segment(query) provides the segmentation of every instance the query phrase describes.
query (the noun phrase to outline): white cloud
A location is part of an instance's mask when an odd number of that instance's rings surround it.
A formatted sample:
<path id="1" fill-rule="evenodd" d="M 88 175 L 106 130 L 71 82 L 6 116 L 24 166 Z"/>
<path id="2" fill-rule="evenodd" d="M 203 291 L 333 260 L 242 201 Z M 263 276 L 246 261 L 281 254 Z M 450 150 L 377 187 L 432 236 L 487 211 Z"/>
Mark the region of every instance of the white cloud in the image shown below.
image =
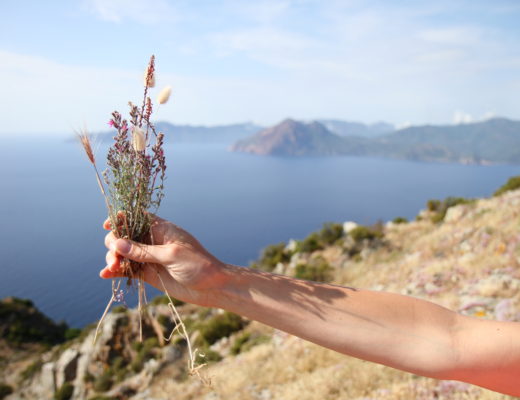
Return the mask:
<path id="1" fill-rule="evenodd" d="M 405 122 L 398 124 L 395 127 L 396 130 L 404 129 L 412 126 L 412 123 L 409 121 L 405 121 Z"/>
<path id="2" fill-rule="evenodd" d="M 465 124 L 469 123 L 485 121 L 496 117 L 496 113 L 492 111 L 487 111 L 483 113 L 480 117 L 476 118 L 474 117 L 470 114 L 463 111 L 458 110 L 454 112 L 453 117 L 453 123 L 456 124 Z"/>
<path id="3" fill-rule="evenodd" d="M 165 0 L 86 0 L 84 4 L 87 10 L 95 15 L 102 20 L 110 22 L 120 23 L 125 20 L 135 21 L 139 23 L 150 24 L 165 21 L 171 21 L 176 19 L 176 13 L 172 6 Z"/>
<path id="4" fill-rule="evenodd" d="M 473 122 L 473 118 L 471 114 L 464 112 L 465 111 L 456 110 L 453 115 L 453 123 L 457 125 L 460 124 L 465 124 Z"/>

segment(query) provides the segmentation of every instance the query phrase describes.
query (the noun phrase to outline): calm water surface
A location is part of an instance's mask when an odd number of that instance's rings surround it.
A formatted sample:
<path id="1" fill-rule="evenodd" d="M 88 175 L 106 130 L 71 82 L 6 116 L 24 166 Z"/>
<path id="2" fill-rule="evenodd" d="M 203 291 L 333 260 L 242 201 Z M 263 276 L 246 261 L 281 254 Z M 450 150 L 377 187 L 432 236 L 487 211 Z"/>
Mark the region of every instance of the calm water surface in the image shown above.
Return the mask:
<path id="1" fill-rule="evenodd" d="M 429 198 L 443 198 L 449 195 L 471 197 L 488 196 L 511 176 L 519 174 L 519 166 L 473 166 L 421 163 L 370 158 L 343 157 L 294 159 L 256 156 L 227 152 L 223 145 L 182 144 L 166 146 L 168 173 L 165 198 L 159 214 L 177 223 L 195 235 L 210 251 L 226 262 L 243 265 L 257 258 L 261 249 L 268 244 L 295 238 L 299 239 L 320 228 L 323 222 L 352 220 L 364 224 L 401 216 L 413 219 Z M 104 232 L 100 226 L 106 215 L 103 201 L 90 166 L 76 143 L 65 143 L 60 139 L 29 141 L 13 140 L 4 142 L 0 150 L 0 251 L 0 298 L 11 295 L 32 299 L 41 310 L 56 320 L 64 320 L 73 326 L 82 326 L 98 319 L 110 295 L 110 282 L 98 279 L 98 271 L 105 265 Z M 126 296 L 130 305 L 135 304 L 135 294 L 131 293 Z M 105 149 L 99 148 L 98 159 L 104 159 Z M 150 289 L 151 296 L 157 293 Z"/>

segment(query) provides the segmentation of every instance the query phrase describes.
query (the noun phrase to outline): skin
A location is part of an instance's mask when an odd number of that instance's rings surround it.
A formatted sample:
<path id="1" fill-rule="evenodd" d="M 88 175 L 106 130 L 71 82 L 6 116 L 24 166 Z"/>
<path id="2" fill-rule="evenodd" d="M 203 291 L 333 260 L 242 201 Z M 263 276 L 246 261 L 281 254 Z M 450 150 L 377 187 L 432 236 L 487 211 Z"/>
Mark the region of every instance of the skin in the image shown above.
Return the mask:
<path id="1" fill-rule="evenodd" d="M 102 278 L 122 277 L 120 261 L 123 257 L 144 263 L 144 280 L 160 290 L 165 290 L 172 296 L 181 300 L 203 306 L 221 308 L 258 321 L 341 353 L 431 378 L 463 381 L 509 395 L 520 396 L 520 323 L 483 320 L 461 315 L 433 303 L 407 296 L 300 280 L 223 263 L 211 254 L 191 235 L 181 228 L 157 216 L 151 228 L 154 246 L 116 238 L 110 231 L 104 240 L 108 250 L 106 257 L 107 266 L 99 272 Z M 109 220 L 104 223 L 104 229 L 110 230 Z"/>

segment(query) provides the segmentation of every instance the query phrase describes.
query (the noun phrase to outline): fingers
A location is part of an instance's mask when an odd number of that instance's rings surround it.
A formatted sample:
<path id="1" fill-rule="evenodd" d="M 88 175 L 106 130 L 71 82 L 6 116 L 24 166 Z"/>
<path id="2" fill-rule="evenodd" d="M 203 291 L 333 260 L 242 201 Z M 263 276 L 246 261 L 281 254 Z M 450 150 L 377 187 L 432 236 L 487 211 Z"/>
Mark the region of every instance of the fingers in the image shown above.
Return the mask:
<path id="1" fill-rule="evenodd" d="M 147 245 L 124 239 L 119 239 L 111 232 L 105 236 L 105 246 L 113 252 L 132 260 L 139 262 L 164 264 L 171 261 L 171 257 L 172 251 L 168 251 L 169 247 L 176 247 L 172 244 L 166 245 Z"/>
<path id="2" fill-rule="evenodd" d="M 123 277 L 124 275 L 121 269 L 121 257 L 115 253 L 109 250 L 106 255 L 107 266 L 100 271 L 100 277 L 104 278 L 108 278 Z"/>
<path id="3" fill-rule="evenodd" d="M 121 278 L 125 276 L 124 274 L 119 271 L 117 271 L 115 272 L 110 270 L 108 266 L 101 270 L 99 274 L 101 278 L 107 279 L 116 278 Z"/>
<path id="4" fill-rule="evenodd" d="M 134 261 L 146 263 L 152 263 L 165 264 L 170 261 L 170 252 L 168 251 L 168 247 L 176 246 L 172 244 L 168 245 L 147 245 L 124 239 L 118 239 L 114 241 L 109 239 L 109 243 L 110 249 L 118 254 Z"/>

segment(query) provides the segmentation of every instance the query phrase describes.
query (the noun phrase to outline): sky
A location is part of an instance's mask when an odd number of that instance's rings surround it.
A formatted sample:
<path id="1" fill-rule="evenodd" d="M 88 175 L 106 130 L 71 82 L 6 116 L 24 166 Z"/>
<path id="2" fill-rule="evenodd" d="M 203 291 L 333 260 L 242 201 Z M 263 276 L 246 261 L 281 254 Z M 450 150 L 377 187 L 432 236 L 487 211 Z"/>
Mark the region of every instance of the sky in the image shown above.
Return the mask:
<path id="1" fill-rule="evenodd" d="M 177 123 L 199 125 L 215 125 L 250 121 L 264 125 L 272 125 L 288 117 L 305 120 L 330 118 L 369 123 L 385 121 L 400 127 L 408 125 L 466 123 L 498 115 L 520 120 L 520 0 L 438 0 L 434 1 L 346 0 L 244 0 L 83 0 L 71 1 L 1 0 L 0 5 L 0 104 L 2 120 L 0 135 L 20 135 L 30 133 L 64 135 L 84 126 L 93 131 L 105 130 L 113 109 L 126 114 L 128 101 L 140 102 L 142 94 L 142 76 L 150 55 L 156 55 L 157 83 L 152 100 L 163 85 L 172 85 L 172 101 L 157 110 L 156 119 Z"/>

